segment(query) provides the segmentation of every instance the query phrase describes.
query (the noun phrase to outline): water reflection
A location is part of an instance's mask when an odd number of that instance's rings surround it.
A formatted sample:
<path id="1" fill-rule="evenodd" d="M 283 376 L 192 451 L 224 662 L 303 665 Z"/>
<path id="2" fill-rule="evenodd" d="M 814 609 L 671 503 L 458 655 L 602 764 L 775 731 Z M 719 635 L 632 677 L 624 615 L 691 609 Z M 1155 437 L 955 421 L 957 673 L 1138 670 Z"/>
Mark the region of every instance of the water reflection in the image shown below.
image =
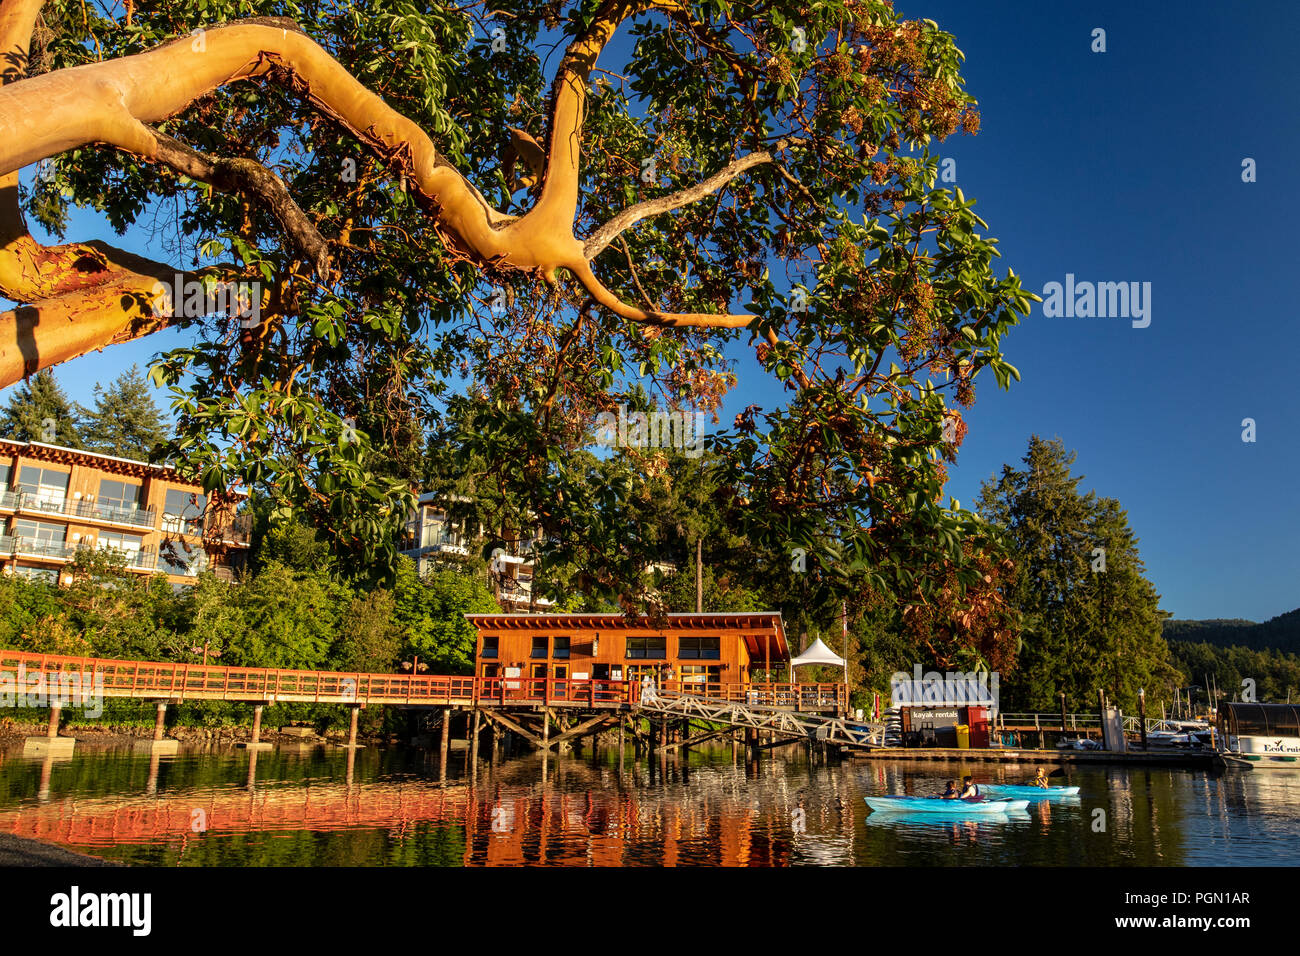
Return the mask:
<path id="1" fill-rule="evenodd" d="M 375 748 L 361 750 L 301 745 L 264 752 L 188 747 L 173 755 L 81 744 L 72 759 L 29 759 L 0 750 L 0 831 L 44 839 L 123 862 L 174 865 L 694 865 L 765 866 L 1022 864 L 1151 865 L 1294 863 L 1300 774 L 1258 773 L 1213 776 L 1194 772 L 1092 768 L 1071 772 L 1068 782 L 1082 787 L 1080 796 L 1032 803 L 1026 811 L 968 818 L 904 812 L 869 813 L 862 797 L 873 794 L 934 794 L 947 780 L 971 772 L 984 782 L 1023 783 L 1033 767 L 820 761 L 794 748 L 753 761 L 724 744 L 713 749 L 637 758 L 629 751 L 479 760 L 458 753 L 445 768 L 437 751 Z"/>

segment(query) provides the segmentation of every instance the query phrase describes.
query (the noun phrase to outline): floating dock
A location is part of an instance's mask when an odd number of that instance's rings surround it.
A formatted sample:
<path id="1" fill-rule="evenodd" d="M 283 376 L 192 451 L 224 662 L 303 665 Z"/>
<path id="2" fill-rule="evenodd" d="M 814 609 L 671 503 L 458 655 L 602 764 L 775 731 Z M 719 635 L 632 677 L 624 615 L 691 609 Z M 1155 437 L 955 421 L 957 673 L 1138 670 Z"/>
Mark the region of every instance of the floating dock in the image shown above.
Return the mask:
<path id="1" fill-rule="evenodd" d="M 1206 769 L 1222 764 L 1214 752 L 1178 751 L 1149 751 L 1133 750 L 1125 752 L 1042 749 L 901 748 L 844 749 L 845 754 L 853 760 L 908 761 L 941 761 L 969 763 L 1090 764 L 1135 764 Z"/>

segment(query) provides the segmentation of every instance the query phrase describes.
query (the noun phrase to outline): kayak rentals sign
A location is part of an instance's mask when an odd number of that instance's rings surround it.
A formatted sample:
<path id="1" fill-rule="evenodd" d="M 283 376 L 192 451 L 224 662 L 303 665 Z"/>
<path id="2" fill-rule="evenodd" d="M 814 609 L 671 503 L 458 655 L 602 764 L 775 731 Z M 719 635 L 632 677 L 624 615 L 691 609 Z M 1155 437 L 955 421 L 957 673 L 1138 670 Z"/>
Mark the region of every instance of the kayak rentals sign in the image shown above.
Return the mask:
<path id="1" fill-rule="evenodd" d="M 899 671 L 891 675 L 892 707 L 919 706 L 985 706 L 993 708 L 998 707 L 999 677 L 997 672 L 923 672 L 922 665 L 916 664 L 911 674 Z"/>

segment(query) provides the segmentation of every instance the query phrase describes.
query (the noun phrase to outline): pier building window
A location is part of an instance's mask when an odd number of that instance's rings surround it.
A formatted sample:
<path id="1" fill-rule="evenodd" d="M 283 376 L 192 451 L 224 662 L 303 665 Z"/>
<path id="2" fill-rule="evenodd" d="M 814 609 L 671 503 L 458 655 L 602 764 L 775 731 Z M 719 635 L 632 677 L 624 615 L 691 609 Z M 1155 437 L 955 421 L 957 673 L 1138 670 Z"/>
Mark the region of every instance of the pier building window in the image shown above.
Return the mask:
<path id="1" fill-rule="evenodd" d="M 568 676 L 568 664 L 556 664 L 553 669 L 553 675 L 556 680 L 565 680 Z"/>
<path id="2" fill-rule="evenodd" d="M 558 659 L 568 659 L 570 656 L 570 636 L 558 636 L 554 638 L 554 644 L 552 653 L 552 657 Z"/>
<path id="3" fill-rule="evenodd" d="M 684 637 L 679 639 L 678 659 L 695 659 L 715 660 L 720 659 L 720 637 Z"/>
<path id="4" fill-rule="evenodd" d="M 682 683 L 721 683 L 721 665 L 697 665 L 681 664 L 680 669 Z"/>
<path id="5" fill-rule="evenodd" d="M 495 636 L 485 636 L 483 639 L 483 644 L 480 657 L 484 659 L 496 659 L 498 655 L 499 638 Z"/>
<path id="6" fill-rule="evenodd" d="M 531 652 L 530 656 L 535 659 L 540 658 L 547 658 L 549 650 L 549 639 L 545 636 L 534 636 L 532 639 Z"/>
<path id="7" fill-rule="evenodd" d="M 656 637 L 628 637 L 627 642 L 626 658 L 631 659 L 650 659 L 661 660 L 666 658 L 666 647 L 667 641 L 666 637 L 658 636 Z"/>
<path id="8" fill-rule="evenodd" d="M 625 667 L 626 680 L 639 684 L 647 674 L 658 683 L 660 675 L 661 665 L 630 665 Z"/>
<path id="9" fill-rule="evenodd" d="M 482 677 L 487 678 L 496 678 L 499 673 L 499 665 L 495 663 L 490 663 L 482 665 Z"/>

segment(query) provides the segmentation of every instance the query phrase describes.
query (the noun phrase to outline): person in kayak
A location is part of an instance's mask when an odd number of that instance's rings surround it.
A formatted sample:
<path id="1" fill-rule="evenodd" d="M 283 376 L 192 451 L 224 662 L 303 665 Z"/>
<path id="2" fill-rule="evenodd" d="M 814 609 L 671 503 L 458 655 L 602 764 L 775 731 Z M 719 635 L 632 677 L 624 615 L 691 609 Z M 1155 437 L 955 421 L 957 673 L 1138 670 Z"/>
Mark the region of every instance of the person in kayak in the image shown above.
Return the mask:
<path id="1" fill-rule="evenodd" d="M 959 799 L 976 799 L 980 797 L 980 792 L 978 786 L 974 784 L 972 776 L 964 776 L 962 789 L 959 795 Z"/>
<path id="2" fill-rule="evenodd" d="M 1039 767 L 1035 777 L 1031 785 L 1043 789 L 1049 789 L 1048 777 L 1044 768 Z"/>
<path id="3" fill-rule="evenodd" d="M 949 780 L 944 791 L 941 795 L 941 799 L 949 800 L 958 798 L 958 792 L 955 787 L 955 781 Z"/>

